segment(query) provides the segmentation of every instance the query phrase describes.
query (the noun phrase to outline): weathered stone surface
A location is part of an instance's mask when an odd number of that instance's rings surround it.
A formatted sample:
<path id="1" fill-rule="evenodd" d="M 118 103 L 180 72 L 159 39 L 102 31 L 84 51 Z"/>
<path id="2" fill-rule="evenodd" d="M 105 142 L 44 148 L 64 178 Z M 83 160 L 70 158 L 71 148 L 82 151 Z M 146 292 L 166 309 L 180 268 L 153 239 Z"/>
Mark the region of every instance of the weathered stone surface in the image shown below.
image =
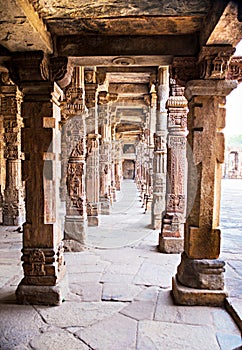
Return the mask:
<path id="1" fill-rule="evenodd" d="M 134 300 L 131 304 L 127 306 L 119 312 L 122 314 L 138 321 L 143 320 L 152 320 L 154 315 L 155 303 L 154 301 L 150 300 Z"/>
<path id="2" fill-rule="evenodd" d="M 15 1 L 12 1 L 4 6 L 1 5 L 1 17 L 4 18 L 3 24 L 1 30 L 0 42 L 11 51 L 14 50 L 18 51 L 41 50 L 46 51 L 44 52 L 52 53 L 52 41 L 50 35 L 42 21 L 34 10 L 32 6 L 28 3 L 21 4 Z M 12 34 L 9 38 L 9 34 L 10 26 Z M 23 42 L 22 37 L 23 34 L 25 38 Z M 16 16 L 18 19 L 16 22 Z"/>
<path id="3" fill-rule="evenodd" d="M 104 283 L 103 287 L 102 300 L 124 301 L 132 301 L 134 298 L 142 289 L 141 287 L 130 284 L 126 285 L 125 284 L 113 283 Z"/>
<path id="4" fill-rule="evenodd" d="M 218 350 L 220 349 L 215 337 L 213 333 L 211 332 L 212 328 L 207 326 L 190 325 L 176 324 L 154 321 L 140 321 L 138 328 L 138 339 L 137 348 L 140 350 L 167 349 L 172 349 L 181 350 L 185 349 L 194 350 L 205 350 L 209 349 Z"/>
<path id="5" fill-rule="evenodd" d="M 171 275 L 175 269 L 175 266 L 170 265 L 163 259 L 164 264 L 162 264 L 157 261 L 157 263 L 151 262 L 144 262 L 141 267 L 138 273 L 135 277 L 133 283 L 140 285 L 151 286 L 159 286 L 163 288 L 171 286 Z"/>
<path id="6" fill-rule="evenodd" d="M 170 254 L 171 253 L 182 253 L 184 249 L 184 240 L 183 238 L 165 237 L 160 236 L 159 241 L 159 249 L 161 252 Z"/>
<path id="7" fill-rule="evenodd" d="M 68 348 L 74 350 L 88 350 L 89 348 L 80 340 L 79 340 L 71 334 L 64 330 L 50 330 L 52 331 L 47 331 L 31 340 L 30 344 L 31 348 L 35 350 L 52 349 L 65 350 Z"/>
<path id="8" fill-rule="evenodd" d="M 124 304 L 117 302 L 88 302 L 84 303 L 76 302 L 65 302 L 58 308 L 50 308 L 38 307 L 38 310 L 43 318 L 45 319 L 48 324 L 54 325 L 58 327 L 68 327 L 72 326 L 87 327 L 99 321 L 111 317 L 115 313 L 119 311 L 123 308 Z M 85 317 L 82 316 L 85 314 Z M 65 317 L 62 316 L 65 315 Z"/>
<path id="9" fill-rule="evenodd" d="M 88 283 L 88 282 L 97 283 L 99 282 L 101 277 L 101 273 L 92 272 L 84 273 L 79 272 L 81 273 L 68 274 L 69 283 L 71 284 Z"/>
<path id="10" fill-rule="evenodd" d="M 69 286 L 70 292 L 78 296 L 80 296 L 80 300 L 83 301 L 91 302 L 101 301 L 102 289 L 102 284 L 93 282 L 86 282 L 84 283 L 71 283 Z"/>
<path id="11" fill-rule="evenodd" d="M 223 273 L 225 270 L 224 268 L 225 262 L 219 259 L 210 259 L 212 260 L 204 259 L 192 259 L 188 258 L 186 254 L 183 252 L 180 265 L 178 267 L 177 279 L 184 285 L 188 287 L 201 289 L 222 290 L 224 287 L 224 278 Z"/>
<path id="12" fill-rule="evenodd" d="M 235 335 L 220 333 L 218 332 L 216 335 L 219 345 L 221 350 L 229 350 L 227 349 L 240 350 L 242 347 L 241 335 Z"/>
<path id="13" fill-rule="evenodd" d="M 174 277 L 172 280 L 172 292 L 174 299 L 175 303 L 181 305 L 198 305 L 219 306 L 223 306 L 227 294 L 225 290 L 217 290 L 201 289 L 186 287 L 179 283 L 179 281 Z"/>
<path id="14" fill-rule="evenodd" d="M 182 306 L 175 306 L 173 300 L 172 301 L 171 290 L 165 291 L 160 291 L 158 298 L 156 310 L 155 311 L 154 320 L 165 322 L 176 323 L 188 324 L 193 325 L 213 325 L 212 309 L 211 307 L 199 306 L 190 307 Z"/>
<path id="15" fill-rule="evenodd" d="M 33 304 L 56 305 L 60 305 L 67 295 L 69 291 L 67 277 L 65 276 L 59 283 L 53 286 L 43 285 L 44 286 L 32 285 L 26 285 L 21 282 L 18 286 L 16 293 L 16 298 L 18 303 L 27 304 Z"/>
<path id="16" fill-rule="evenodd" d="M 29 306 L 21 306 L 17 305 L 1 304 L 0 309 L 0 348 L 10 350 L 21 344 L 25 345 L 34 337 L 39 335 L 39 328 L 43 326 L 44 323 L 40 316 L 36 312 L 33 307 Z M 22 321 L 24 317 L 24 322 Z M 18 316 L 21 315 L 21 317 Z"/>
<path id="17" fill-rule="evenodd" d="M 114 274 L 104 273 L 101 278 L 100 281 L 102 283 L 116 283 L 123 284 L 128 285 L 126 284 L 131 284 L 134 278 L 134 276 L 129 274 Z"/>
<path id="18" fill-rule="evenodd" d="M 239 330 L 237 326 L 234 322 L 231 315 L 224 309 L 216 308 L 215 310 L 211 310 L 211 311 L 213 318 L 213 322 L 219 333 L 220 332 L 226 332 L 224 333 L 239 335 Z"/>
<path id="19" fill-rule="evenodd" d="M 84 340 L 85 343 L 89 345 L 96 350 L 104 350 L 102 349 L 113 350 L 128 349 L 135 350 L 136 342 L 137 322 L 123 315 L 117 314 L 108 319 L 98 322 L 76 333 L 77 336 Z"/>
<path id="20" fill-rule="evenodd" d="M 242 332 L 242 299 L 234 298 L 227 298 L 226 301 L 225 306 L 226 304 L 226 308 L 229 312 L 237 324 L 241 332 Z"/>
<path id="21" fill-rule="evenodd" d="M 95 265 L 99 264 L 100 260 L 99 256 L 98 256 L 92 252 L 86 251 L 85 252 L 77 253 L 65 253 L 66 261 L 67 261 L 67 265 L 71 266 L 71 272 L 74 273 L 76 273 L 75 272 L 74 268 L 79 269 L 79 266 L 82 265 L 88 265 L 95 264 Z"/>

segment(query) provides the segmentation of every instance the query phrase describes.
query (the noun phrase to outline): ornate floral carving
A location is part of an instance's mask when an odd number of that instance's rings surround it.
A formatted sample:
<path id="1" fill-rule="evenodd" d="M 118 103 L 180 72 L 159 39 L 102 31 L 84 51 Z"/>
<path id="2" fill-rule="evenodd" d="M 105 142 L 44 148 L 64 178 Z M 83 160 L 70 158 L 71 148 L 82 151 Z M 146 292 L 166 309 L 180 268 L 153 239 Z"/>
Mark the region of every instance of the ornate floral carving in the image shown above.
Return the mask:
<path id="1" fill-rule="evenodd" d="M 178 149 L 185 149 L 186 147 L 186 137 L 182 136 L 169 136 L 168 139 L 168 146 L 169 148 Z"/>
<path id="2" fill-rule="evenodd" d="M 227 78 L 228 79 L 238 80 L 240 83 L 242 79 L 242 57 L 232 57 L 232 58 L 230 61 L 228 70 L 226 79 Z"/>
<path id="3" fill-rule="evenodd" d="M 229 62 L 231 57 L 235 51 L 234 47 L 228 46 L 223 47 L 211 46 L 206 46 L 202 48 L 199 56 L 200 70 L 201 68 L 200 75 L 201 79 L 224 79 L 226 75 L 229 66 Z"/>
<path id="4" fill-rule="evenodd" d="M 183 194 L 167 194 L 167 209 L 171 212 L 183 212 L 185 208 L 185 195 Z"/>

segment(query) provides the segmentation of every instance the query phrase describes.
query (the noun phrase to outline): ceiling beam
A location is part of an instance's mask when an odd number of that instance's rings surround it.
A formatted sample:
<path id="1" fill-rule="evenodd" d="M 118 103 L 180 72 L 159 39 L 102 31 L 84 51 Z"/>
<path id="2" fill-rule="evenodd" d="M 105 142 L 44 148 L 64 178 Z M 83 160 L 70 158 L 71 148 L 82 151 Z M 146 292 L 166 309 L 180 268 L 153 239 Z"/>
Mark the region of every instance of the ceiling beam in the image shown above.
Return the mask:
<path id="1" fill-rule="evenodd" d="M 204 29 L 201 33 L 201 46 L 208 45 L 231 45 L 235 47 L 242 38 L 242 23 L 238 19 L 238 4 L 236 1 L 218 0 L 214 0 L 213 7 L 206 18 L 205 18 L 203 27 Z"/>
<path id="2" fill-rule="evenodd" d="M 81 57 L 84 56 L 137 56 L 141 55 L 146 56 L 153 55 L 192 56 L 197 54 L 199 50 L 198 38 L 196 34 L 190 35 L 165 35 L 143 36 L 128 35 L 112 36 L 93 35 L 81 36 L 65 36 L 57 37 L 56 47 L 58 55 L 63 56 Z M 122 63 L 117 62 L 122 65 Z"/>

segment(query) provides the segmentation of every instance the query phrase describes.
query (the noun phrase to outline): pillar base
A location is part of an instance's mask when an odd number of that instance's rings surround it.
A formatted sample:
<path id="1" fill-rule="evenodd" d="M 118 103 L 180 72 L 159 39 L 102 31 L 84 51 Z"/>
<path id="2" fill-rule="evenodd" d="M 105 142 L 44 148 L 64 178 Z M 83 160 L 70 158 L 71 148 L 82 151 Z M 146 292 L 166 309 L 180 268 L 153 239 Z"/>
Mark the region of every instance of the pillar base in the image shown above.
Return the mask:
<path id="1" fill-rule="evenodd" d="M 157 219 L 153 217 L 153 214 L 152 216 L 152 220 L 151 224 L 153 229 L 155 230 L 156 229 L 161 229 L 162 222 L 161 218 L 158 218 Z M 159 216 L 161 217 L 161 215 Z"/>
<path id="2" fill-rule="evenodd" d="M 101 215 L 110 215 L 111 207 L 111 202 L 110 204 L 109 200 L 99 203 L 101 204 Z"/>
<path id="3" fill-rule="evenodd" d="M 5 226 L 22 226 L 22 225 L 25 221 L 25 214 L 23 213 L 19 213 L 18 215 L 14 216 L 13 213 L 7 214 L 5 212 L 5 208 L 3 208 L 3 212 L 2 217 L 4 227 Z"/>
<path id="4" fill-rule="evenodd" d="M 158 248 L 160 252 L 165 253 L 169 253 L 178 254 L 183 252 L 184 250 L 184 240 L 183 238 L 171 237 L 162 237 L 160 234 L 159 240 L 159 244 Z"/>
<path id="5" fill-rule="evenodd" d="M 66 274 L 63 279 L 59 283 L 54 286 L 47 286 L 25 285 L 22 280 L 17 288 L 16 293 L 16 297 L 17 303 L 22 304 L 50 305 L 55 306 L 59 305 L 63 302 L 69 291 L 68 286 L 68 280 Z"/>
<path id="6" fill-rule="evenodd" d="M 226 290 L 219 290 L 199 289 L 187 287 L 179 283 L 176 276 L 172 278 L 172 293 L 175 304 L 192 306 L 196 305 L 201 306 L 224 306 L 225 299 L 227 296 Z"/>
<path id="7" fill-rule="evenodd" d="M 88 222 L 88 226 L 92 227 L 95 226 L 99 226 L 100 222 L 100 220 L 99 216 L 88 216 L 87 218 Z"/>
<path id="8" fill-rule="evenodd" d="M 81 251 L 84 249 L 87 230 L 87 219 L 83 217 L 73 216 L 66 216 L 65 219 L 64 241 L 65 250 L 70 251 Z"/>

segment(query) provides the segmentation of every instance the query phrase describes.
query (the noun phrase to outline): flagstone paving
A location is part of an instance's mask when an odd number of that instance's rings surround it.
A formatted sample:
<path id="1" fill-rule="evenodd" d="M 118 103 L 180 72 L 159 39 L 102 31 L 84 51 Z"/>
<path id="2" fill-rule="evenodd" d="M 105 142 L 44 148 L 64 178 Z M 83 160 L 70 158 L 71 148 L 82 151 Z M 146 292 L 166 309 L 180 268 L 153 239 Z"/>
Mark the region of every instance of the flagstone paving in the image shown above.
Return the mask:
<path id="1" fill-rule="evenodd" d="M 242 343 L 239 329 L 225 308 L 207 307 L 191 307 L 174 305 L 171 296 L 171 280 L 180 261 L 180 254 L 161 254 L 156 249 L 159 231 L 149 229 L 149 213 L 144 214 L 140 199 L 133 182 L 129 181 L 123 183 L 123 191 L 113 205 L 114 216 L 102 216 L 101 225 L 96 231 L 93 227 L 88 228 L 88 249 L 79 253 L 65 253 L 69 286 L 69 293 L 61 305 L 57 307 L 30 305 L 16 305 L 14 292 L 23 275 L 20 261 L 21 235 L 14 227 L 0 227 L 0 350 L 7 350 L 124 350 L 228 350 L 241 349 Z M 230 221 L 222 220 L 223 237 L 222 244 L 223 250 L 222 254 L 227 263 L 226 282 L 238 309 L 242 289 L 238 290 L 241 273 L 241 239 L 239 235 L 241 228 L 239 221 L 234 220 L 235 230 L 228 227 Z M 231 218 L 232 210 L 227 213 Z M 226 196 L 230 196 L 229 189 Z M 112 229 L 115 234 L 111 236 Z"/>

